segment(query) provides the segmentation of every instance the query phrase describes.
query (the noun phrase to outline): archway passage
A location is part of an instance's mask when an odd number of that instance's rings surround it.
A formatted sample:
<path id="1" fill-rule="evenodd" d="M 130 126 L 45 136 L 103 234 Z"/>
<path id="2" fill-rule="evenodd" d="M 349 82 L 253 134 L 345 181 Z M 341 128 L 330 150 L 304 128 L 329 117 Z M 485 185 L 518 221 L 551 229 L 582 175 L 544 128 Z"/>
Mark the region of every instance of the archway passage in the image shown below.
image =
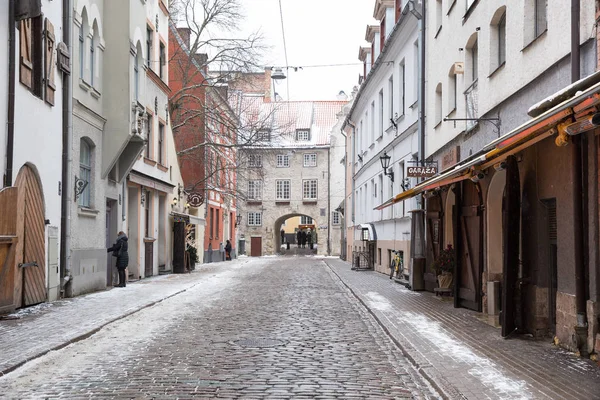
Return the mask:
<path id="1" fill-rule="evenodd" d="M 278 233 L 275 242 L 279 253 L 285 255 L 308 255 L 317 254 L 319 237 L 317 221 L 310 216 L 302 214 L 291 214 L 282 217 L 275 221 L 274 232 Z"/>

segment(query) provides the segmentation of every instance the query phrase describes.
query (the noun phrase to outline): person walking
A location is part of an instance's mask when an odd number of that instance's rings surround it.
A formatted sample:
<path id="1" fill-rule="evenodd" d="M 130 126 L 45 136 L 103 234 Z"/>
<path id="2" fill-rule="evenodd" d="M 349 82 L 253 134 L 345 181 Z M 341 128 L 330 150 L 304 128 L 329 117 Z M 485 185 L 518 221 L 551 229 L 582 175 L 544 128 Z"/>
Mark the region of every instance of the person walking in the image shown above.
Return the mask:
<path id="1" fill-rule="evenodd" d="M 114 245 L 107 249 L 107 252 L 112 252 L 112 255 L 117 258 L 116 265 L 118 272 L 119 279 L 119 283 L 116 287 L 126 287 L 126 276 L 125 271 L 128 266 L 129 257 L 128 254 L 128 238 L 122 230 L 118 234 L 117 240 Z"/>
<path id="2" fill-rule="evenodd" d="M 226 240 L 225 250 L 226 260 L 227 260 L 231 261 L 231 250 L 232 248 L 230 240 Z"/>
<path id="3" fill-rule="evenodd" d="M 301 239 L 302 235 L 301 230 L 298 230 L 296 234 L 297 243 L 297 247 L 300 248 L 301 246 Z"/>
<path id="4" fill-rule="evenodd" d="M 281 245 L 284 245 L 285 243 L 285 230 L 283 229 L 282 228 L 280 233 L 281 235 Z"/>
<path id="5" fill-rule="evenodd" d="M 307 236 L 307 243 L 309 248 L 311 249 L 313 248 L 312 243 L 312 234 L 310 229 L 308 229 Z"/>
<path id="6" fill-rule="evenodd" d="M 305 248 L 307 236 L 305 231 L 303 229 L 301 232 L 301 242 L 302 248 Z"/>

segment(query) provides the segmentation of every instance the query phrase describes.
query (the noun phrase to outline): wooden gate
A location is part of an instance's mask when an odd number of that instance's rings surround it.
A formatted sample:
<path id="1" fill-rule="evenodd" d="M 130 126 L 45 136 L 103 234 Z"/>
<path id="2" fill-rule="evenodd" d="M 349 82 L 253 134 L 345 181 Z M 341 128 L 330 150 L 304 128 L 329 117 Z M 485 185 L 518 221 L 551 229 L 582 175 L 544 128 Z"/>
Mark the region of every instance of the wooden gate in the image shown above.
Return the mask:
<path id="1" fill-rule="evenodd" d="M 251 237 L 251 256 L 255 257 L 259 257 L 262 256 L 262 237 Z"/>
<path id="2" fill-rule="evenodd" d="M 502 327 L 502 336 L 506 337 L 516 329 L 515 312 L 515 293 L 518 277 L 519 266 L 520 216 L 520 181 L 517 161 L 514 156 L 509 156 L 506 161 L 506 183 L 503 204 L 503 273 L 502 296 L 502 309 L 500 320 Z"/>
<path id="3" fill-rule="evenodd" d="M 45 227 L 43 193 L 38 179 L 32 168 L 28 166 L 24 166 L 19 173 L 16 180 L 16 185 L 19 189 L 17 233 L 19 240 L 16 251 L 17 283 L 15 290 L 15 296 L 17 307 L 21 307 L 40 303 L 46 301 L 47 295 L 45 280 Z"/>
<path id="4" fill-rule="evenodd" d="M 146 241 L 145 244 L 145 277 L 149 277 L 153 275 L 153 241 Z"/>
<path id="5" fill-rule="evenodd" d="M 454 228 L 457 259 L 454 302 L 456 307 L 463 307 L 477 311 L 481 311 L 481 285 L 483 250 L 483 242 L 482 237 L 483 233 L 482 202 L 480 185 L 467 180 L 457 185 L 456 202 L 454 209 Z"/>
<path id="6" fill-rule="evenodd" d="M 15 307 L 15 271 L 16 273 L 15 260 L 16 248 L 18 243 L 18 239 L 16 235 L 17 227 L 17 214 L 16 212 L 19 192 L 17 187 L 10 187 L 0 191 L 0 230 L 0 314 L 13 311 Z"/>

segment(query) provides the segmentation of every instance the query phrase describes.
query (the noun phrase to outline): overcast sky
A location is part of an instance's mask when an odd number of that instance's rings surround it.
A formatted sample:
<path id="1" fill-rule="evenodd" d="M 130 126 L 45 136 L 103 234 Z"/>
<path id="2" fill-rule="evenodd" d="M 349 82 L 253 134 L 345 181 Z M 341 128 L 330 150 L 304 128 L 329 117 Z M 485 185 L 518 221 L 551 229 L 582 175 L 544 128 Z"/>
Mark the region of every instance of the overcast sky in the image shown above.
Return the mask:
<path id="1" fill-rule="evenodd" d="M 375 0 L 281 0 L 289 66 L 302 66 L 359 63 L 358 54 L 360 45 L 366 44 L 364 40 L 367 24 L 376 23 L 372 17 Z M 358 77 L 362 69 L 359 65 L 340 67 L 305 68 L 296 72 L 291 69 L 286 74 L 289 78 L 276 83 L 276 91 L 287 101 L 287 87 L 289 83 L 289 100 L 335 100 L 339 91 L 343 90 L 349 95 L 353 86 L 358 85 Z M 261 30 L 270 49 L 265 55 L 265 66 L 285 66 L 285 60 L 279 9 L 279 0 L 241 0 L 246 16 L 244 31 Z"/>

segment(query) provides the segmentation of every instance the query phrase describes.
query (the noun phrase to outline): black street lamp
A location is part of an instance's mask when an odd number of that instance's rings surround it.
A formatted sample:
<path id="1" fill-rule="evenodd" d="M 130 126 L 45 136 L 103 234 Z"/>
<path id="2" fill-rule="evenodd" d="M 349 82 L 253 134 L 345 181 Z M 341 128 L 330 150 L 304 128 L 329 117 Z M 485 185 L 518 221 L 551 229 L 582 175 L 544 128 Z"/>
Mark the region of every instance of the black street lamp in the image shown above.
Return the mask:
<path id="1" fill-rule="evenodd" d="M 385 152 L 384 152 L 383 156 L 380 156 L 380 160 L 383 170 L 384 175 L 386 175 L 390 177 L 392 184 L 394 181 L 394 175 L 393 170 L 388 171 L 389 166 L 391 157 Z"/>

